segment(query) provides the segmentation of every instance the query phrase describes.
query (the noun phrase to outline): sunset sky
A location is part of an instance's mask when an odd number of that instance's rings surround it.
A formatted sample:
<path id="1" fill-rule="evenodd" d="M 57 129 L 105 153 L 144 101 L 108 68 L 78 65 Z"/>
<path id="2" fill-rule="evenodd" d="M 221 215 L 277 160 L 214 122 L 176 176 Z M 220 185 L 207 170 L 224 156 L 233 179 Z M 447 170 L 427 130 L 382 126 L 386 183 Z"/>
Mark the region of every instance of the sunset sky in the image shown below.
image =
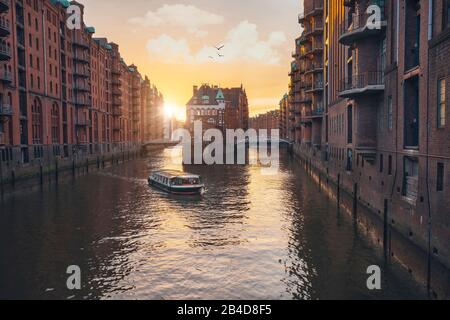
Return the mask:
<path id="1" fill-rule="evenodd" d="M 278 107 L 278 102 L 288 87 L 288 75 L 295 38 L 300 34 L 300 26 L 297 21 L 301 0 L 193 0 L 189 1 L 177 0 L 80 0 L 86 7 L 85 22 L 96 28 L 96 37 L 107 37 L 111 41 L 118 43 L 122 54 L 128 64 L 135 63 L 142 74 L 147 74 L 151 80 L 163 92 L 167 104 L 175 107 L 175 112 L 180 118 L 184 113 L 184 106 L 191 96 L 193 85 L 207 83 L 228 87 L 244 85 L 248 94 L 251 114 L 258 114 Z M 225 56 L 220 58 L 214 46 L 226 45 L 220 52 Z"/>

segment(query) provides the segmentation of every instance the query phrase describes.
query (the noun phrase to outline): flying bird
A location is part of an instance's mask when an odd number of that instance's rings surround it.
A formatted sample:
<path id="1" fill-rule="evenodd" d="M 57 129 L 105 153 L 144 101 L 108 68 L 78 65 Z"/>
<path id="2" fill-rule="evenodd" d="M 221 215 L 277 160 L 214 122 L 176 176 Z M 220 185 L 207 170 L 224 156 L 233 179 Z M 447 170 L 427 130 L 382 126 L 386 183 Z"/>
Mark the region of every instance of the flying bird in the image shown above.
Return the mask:
<path id="1" fill-rule="evenodd" d="M 219 52 L 218 55 L 220 57 L 224 57 L 224 55 L 221 55 Z"/>
<path id="2" fill-rule="evenodd" d="M 219 47 L 214 47 L 219 51 L 224 48 L 225 45 L 223 45 Z"/>

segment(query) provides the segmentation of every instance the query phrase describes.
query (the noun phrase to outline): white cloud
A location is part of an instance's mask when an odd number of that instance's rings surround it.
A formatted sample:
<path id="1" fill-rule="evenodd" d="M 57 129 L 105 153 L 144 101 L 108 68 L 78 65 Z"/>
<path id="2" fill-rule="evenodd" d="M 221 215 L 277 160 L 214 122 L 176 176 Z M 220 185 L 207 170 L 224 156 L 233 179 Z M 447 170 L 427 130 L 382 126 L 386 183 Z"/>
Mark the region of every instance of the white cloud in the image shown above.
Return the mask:
<path id="1" fill-rule="evenodd" d="M 269 34 L 266 40 L 261 39 L 256 25 L 244 20 L 234 28 L 229 31 L 225 39 L 223 50 L 217 51 L 214 47 L 204 46 L 194 54 L 185 39 L 177 40 L 167 35 L 161 36 L 148 42 L 147 48 L 152 58 L 162 60 L 166 62 L 172 62 L 205 63 L 210 62 L 231 63 L 240 61 L 253 62 L 275 65 L 281 61 L 281 56 L 278 50 L 281 45 L 286 41 L 286 37 L 284 33 L 280 31 L 273 32 Z M 224 57 L 218 57 L 219 52 Z"/>
<path id="2" fill-rule="evenodd" d="M 161 60 L 168 63 L 174 63 L 193 62 L 193 60 L 189 46 L 185 39 L 181 39 L 177 40 L 168 35 L 164 34 L 159 37 L 154 39 L 149 40 L 146 47 L 150 53 L 153 59 L 157 60 Z"/>
<path id="3" fill-rule="evenodd" d="M 134 17 L 129 20 L 130 23 L 143 27 L 159 27 L 164 26 L 184 28 L 190 33 L 194 34 L 198 37 L 204 37 L 208 35 L 208 31 L 202 29 L 205 27 L 222 24 L 225 20 L 222 16 L 202 10 L 192 5 L 186 5 L 180 4 L 170 5 L 166 4 L 155 11 L 149 11 L 142 17 Z"/>

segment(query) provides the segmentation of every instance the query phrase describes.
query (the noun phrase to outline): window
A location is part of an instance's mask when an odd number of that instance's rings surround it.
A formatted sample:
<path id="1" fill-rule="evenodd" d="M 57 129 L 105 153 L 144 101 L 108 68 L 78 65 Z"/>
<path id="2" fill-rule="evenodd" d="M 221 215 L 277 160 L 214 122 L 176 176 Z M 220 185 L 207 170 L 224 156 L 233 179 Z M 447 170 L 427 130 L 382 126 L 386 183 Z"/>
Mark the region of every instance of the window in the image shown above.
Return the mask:
<path id="1" fill-rule="evenodd" d="M 438 81 L 438 107 L 437 114 L 438 124 L 438 128 L 442 128 L 445 127 L 446 121 L 446 79 L 442 79 Z"/>
<path id="2" fill-rule="evenodd" d="M 388 99 L 387 103 L 388 109 L 388 126 L 389 130 L 392 130 L 393 128 L 393 111 L 392 100 L 392 96 L 389 96 Z"/>
<path id="3" fill-rule="evenodd" d="M 443 21 L 443 27 L 444 29 L 450 27 L 450 0 L 446 0 L 444 1 L 443 16 L 444 14 Z"/>
<path id="4" fill-rule="evenodd" d="M 393 162 L 392 162 L 393 160 L 392 155 L 389 155 L 388 160 L 388 174 L 391 175 L 392 175 L 393 166 Z"/>
<path id="5" fill-rule="evenodd" d="M 347 152 L 347 165 L 346 167 L 347 171 L 352 171 L 353 167 L 353 151 L 352 149 L 348 149 Z"/>
<path id="6" fill-rule="evenodd" d="M 32 106 L 32 130 L 33 144 L 42 144 L 42 106 L 40 100 L 36 98 Z"/>
<path id="7" fill-rule="evenodd" d="M 381 173 L 383 173 L 384 169 L 384 158 L 383 154 L 380 154 L 380 161 L 379 166 L 380 164 L 379 171 Z"/>
<path id="8" fill-rule="evenodd" d="M 442 163 L 438 163 L 437 166 L 437 192 L 445 191 L 444 190 L 444 164 Z"/>
<path id="9" fill-rule="evenodd" d="M 347 142 L 348 144 L 352 144 L 353 142 L 353 108 L 351 104 L 347 109 Z"/>
<path id="10" fill-rule="evenodd" d="M 418 173 L 419 169 L 418 166 L 418 162 L 416 159 L 405 157 L 404 160 L 403 188 L 403 196 L 414 203 L 417 199 L 418 193 Z"/>
<path id="11" fill-rule="evenodd" d="M 51 110 L 51 122 L 52 130 L 51 128 L 52 134 L 52 140 L 53 144 L 58 144 L 59 142 L 59 108 L 57 104 L 54 104 Z"/>

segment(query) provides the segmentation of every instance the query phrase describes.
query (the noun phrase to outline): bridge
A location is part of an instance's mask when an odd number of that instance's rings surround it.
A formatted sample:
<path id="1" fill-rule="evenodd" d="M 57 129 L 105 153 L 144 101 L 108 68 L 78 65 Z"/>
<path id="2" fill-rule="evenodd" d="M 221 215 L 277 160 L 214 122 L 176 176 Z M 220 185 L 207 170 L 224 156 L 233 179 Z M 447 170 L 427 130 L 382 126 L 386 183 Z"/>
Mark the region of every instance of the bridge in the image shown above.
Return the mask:
<path id="1" fill-rule="evenodd" d="M 177 141 L 162 139 L 158 139 L 160 140 L 155 140 L 147 141 L 142 144 L 142 148 L 152 147 L 165 148 L 177 146 L 180 142 L 181 141 Z"/>

